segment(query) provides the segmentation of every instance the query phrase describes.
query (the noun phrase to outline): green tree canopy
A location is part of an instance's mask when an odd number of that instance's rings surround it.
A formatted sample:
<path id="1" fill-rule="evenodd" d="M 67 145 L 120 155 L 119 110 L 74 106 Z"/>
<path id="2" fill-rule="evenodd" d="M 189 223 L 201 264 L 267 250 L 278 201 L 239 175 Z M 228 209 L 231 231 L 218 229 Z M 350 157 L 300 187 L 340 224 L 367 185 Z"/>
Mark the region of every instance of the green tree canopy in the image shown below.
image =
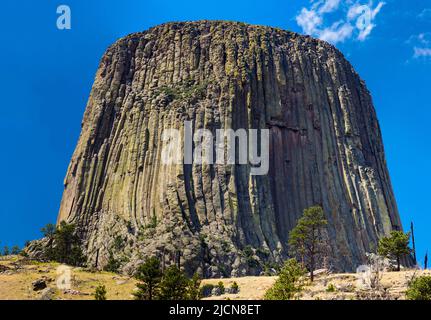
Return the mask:
<path id="1" fill-rule="evenodd" d="M 323 209 L 319 206 L 314 206 L 304 210 L 303 215 L 298 221 L 296 226 L 293 228 L 289 234 L 289 238 L 288 242 L 290 255 L 299 259 L 303 266 L 307 268 L 310 272 L 312 282 L 314 279 L 314 271 L 319 262 L 323 257 L 326 252 L 326 242 L 324 236 L 323 231 L 327 224 Z"/>
<path id="2" fill-rule="evenodd" d="M 14 245 L 11 249 L 11 254 L 14 255 L 18 255 L 21 251 L 20 247 L 18 245 Z"/>
<path id="3" fill-rule="evenodd" d="M 137 285 L 138 290 L 132 293 L 136 299 L 141 300 L 196 300 L 200 299 L 200 278 L 196 273 L 190 280 L 177 266 L 173 265 L 166 269 L 164 273 L 160 270 L 160 263 L 158 259 L 154 257 L 152 257 L 139 267 L 135 275 L 136 278 L 140 281 Z"/>
<path id="4" fill-rule="evenodd" d="M 179 270 L 177 266 L 173 265 L 166 269 L 165 273 L 162 279 L 160 286 L 160 299 L 165 300 L 189 300 L 188 292 L 190 283 L 188 278 L 184 274 L 184 273 Z"/>
<path id="5" fill-rule="evenodd" d="M 406 298 L 410 300 L 431 300 L 431 276 L 422 276 L 413 280 L 409 285 L 408 289 L 406 293 Z"/>
<path id="6" fill-rule="evenodd" d="M 67 264 L 80 266 L 84 263 L 85 259 L 81 249 L 81 241 L 78 235 L 77 236 L 75 225 L 62 221 L 57 227 L 49 223 L 43 228 L 41 230 L 45 237 L 49 240 L 46 248 L 44 248 L 44 259 L 52 260 Z"/>
<path id="7" fill-rule="evenodd" d="M 44 237 L 48 237 L 46 238 L 51 239 L 54 237 L 56 230 L 56 226 L 54 224 L 50 223 L 47 223 L 42 229 L 41 227 L 41 231 Z"/>
<path id="8" fill-rule="evenodd" d="M 195 273 L 189 282 L 187 295 L 188 295 L 189 300 L 199 300 L 201 297 L 200 293 L 200 289 L 201 279 L 197 273 Z"/>
<path id="9" fill-rule="evenodd" d="M 279 277 L 274 284 L 265 294 L 265 300 L 289 300 L 295 298 L 302 290 L 305 284 L 305 280 L 304 276 L 307 271 L 294 259 L 290 259 L 286 261 L 279 274 Z"/>
<path id="10" fill-rule="evenodd" d="M 384 237 L 379 240 L 378 249 L 378 253 L 383 256 L 388 258 L 396 260 L 397 266 L 397 271 L 400 271 L 401 262 L 401 258 L 411 253 L 411 249 L 409 247 L 410 232 L 404 233 L 401 231 L 392 231 L 388 237 Z"/>
<path id="11" fill-rule="evenodd" d="M 6 256 L 10 254 L 10 250 L 8 246 L 7 245 L 3 247 L 3 255 Z"/>
<path id="12" fill-rule="evenodd" d="M 137 285 L 138 290 L 133 293 L 137 300 L 154 300 L 158 298 L 160 288 L 160 284 L 162 277 L 162 272 L 160 268 L 160 262 L 156 257 L 152 257 L 146 260 L 144 264 L 140 265 L 135 275 L 136 278 L 141 281 Z"/>
<path id="13" fill-rule="evenodd" d="M 55 252 L 56 260 L 60 262 L 72 265 L 79 265 L 83 263 L 84 259 L 80 246 L 80 239 L 76 233 L 76 229 L 74 224 L 69 224 L 64 221 L 62 221 L 56 230 L 54 237 L 55 248 Z"/>

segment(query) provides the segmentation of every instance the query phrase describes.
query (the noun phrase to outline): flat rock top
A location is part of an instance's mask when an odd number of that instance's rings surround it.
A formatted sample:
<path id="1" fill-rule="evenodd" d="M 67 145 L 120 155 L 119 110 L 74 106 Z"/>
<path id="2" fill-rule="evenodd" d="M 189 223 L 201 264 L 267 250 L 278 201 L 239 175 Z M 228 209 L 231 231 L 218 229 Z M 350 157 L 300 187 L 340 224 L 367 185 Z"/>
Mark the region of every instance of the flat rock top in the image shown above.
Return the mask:
<path id="1" fill-rule="evenodd" d="M 216 31 L 224 31 L 227 36 L 230 33 L 236 33 L 262 36 L 262 35 L 295 40 L 300 40 L 311 43 L 324 45 L 329 49 L 335 49 L 335 47 L 328 42 L 305 35 L 275 27 L 260 25 L 250 24 L 242 22 L 218 20 L 200 20 L 196 21 L 174 22 L 169 22 L 154 26 L 144 31 L 133 33 L 119 39 L 116 43 L 120 43 L 128 40 L 147 37 L 152 33 L 168 33 L 174 31 L 182 31 L 183 34 L 189 33 L 193 35 L 207 36 Z"/>

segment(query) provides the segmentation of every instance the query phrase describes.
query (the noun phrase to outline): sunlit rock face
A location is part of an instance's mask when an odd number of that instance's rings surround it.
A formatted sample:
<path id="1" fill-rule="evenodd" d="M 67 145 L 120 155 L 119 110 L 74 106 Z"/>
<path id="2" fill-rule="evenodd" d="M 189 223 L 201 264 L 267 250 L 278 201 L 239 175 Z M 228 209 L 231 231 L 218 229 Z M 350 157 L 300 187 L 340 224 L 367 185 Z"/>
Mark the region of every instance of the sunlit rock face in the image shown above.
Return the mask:
<path id="1" fill-rule="evenodd" d="M 338 270 L 352 270 L 365 261 L 365 253 L 375 248 L 379 237 L 401 226 L 386 164 L 379 126 L 370 95 L 365 85 L 342 54 L 328 43 L 279 29 L 229 22 L 201 21 L 182 23 L 169 23 L 120 39 L 107 50 L 100 63 L 82 123 L 82 131 L 65 179 L 65 188 L 58 219 L 76 223 L 84 243 L 89 263 L 101 269 L 106 264 L 110 256 L 123 262 L 123 269 L 130 272 L 141 261 L 150 256 L 157 255 L 165 266 L 177 262 L 190 274 L 197 271 L 206 276 L 220 276 L 257 274 L 288 257 L 287 238 L 303 209 L 316 204 L 323 206 L 328 222 L 327 234 L 330 244 L 329 265 Z M 250 165 L 232 165 L 220 164 L 164 165 L 161 160 L 163 130 L 174 128 L 184 132 L 184 121 L 191 121 L 194 130 L 205 128 L 215 133 L 216 128 L 270 129 L 269 172 L 265 175 L 250 175 Z"/>

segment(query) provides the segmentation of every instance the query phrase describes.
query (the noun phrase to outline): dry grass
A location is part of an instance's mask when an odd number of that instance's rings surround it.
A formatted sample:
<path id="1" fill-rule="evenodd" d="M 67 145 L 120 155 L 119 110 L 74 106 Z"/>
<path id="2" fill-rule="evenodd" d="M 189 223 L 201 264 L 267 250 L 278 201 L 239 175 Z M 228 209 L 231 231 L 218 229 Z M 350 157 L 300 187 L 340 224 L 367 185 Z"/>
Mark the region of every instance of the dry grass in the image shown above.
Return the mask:
<path id="1" fill-rule="evenodd" d="M 23 260 L 15 255 L 0 259 L 0 300 L 16 300 L 39 299 L 41 293 L 32 290 L 32 282 L 43 277 L 47 279 L 48 286 L 54 290 L 53 299 L 78 300 L 92 299 L 97 285 L 105 285 L 107 292 L 107 298 L 113 300 L 127 300 L 133 298 L 131 294 L 135 288 L 136 280 L 129 277 L 107 272 L 93 272 L 80 268 L 72 268 L 72 293 L 57 289 L 56 282 L 58 263 L 41 263 Z M 357 299 L 359 294 L 367 296 L 371 292 L 358 287 L 356 274 L 319 275 L 314 283 L 305 288 L 301 298 L 314 300 Z M 202 285 L 207 284 L 217 285 L 220 280 L 224 283 L 225 288 L 229 288 L 235 280 L 241 290 L 236 294 L 224 294 L 220 296 L 214 296 L 206 299 L 220 300 L 225 299 L 238 300 L 236 299 L 247 300 L 262 299 L 267 289 L 271 288 L 277 277 L 246 277 L 223 279 L 206 279 L 202 281 Z M 394 299 L 403 299 L 409 281 L 413 275 L 431 275 L 431 271 L 417 271 L 409 270 L 398 272 L 384 272 L 380 287 Z M 2 265 L 9 269 L 2 272 Z M 330 288 L 336 290 L 328 290 Z"/>
<path id="2" fill-rule="evenodd" d="M 132 278 L 107 272 L 92 272 L 79 268 L 72 269 L 72 290 L 80 294 L 72 294 L 66 291 L 57 289 L 55 282 L 57 276 L 56 271 L 59 264 L 54 262 L 46 263 L 30 262 L 14 257 L 6 260 L 0 261 L 0 265 L 7 266 L 9 270 L 0 274 L 0 299 L 5 300 L 19 300 L 38 299 L 41 293 L 32 290 L 32 282 L 46 276 L 48 286 L 54 290 L 54 299 L 67 300 L 84 300 L 93 299 L 95 288 L 99 285 L 105 285 L 108 299 L 117 300 L 132 299 L 131 294 L 135 287 L 136 281 Z M 20 268 L 16 268 L 18 264 Z"/>
<path id="3" fill-rule="evenodd" d="M 253 277 L 252 276 L 248 277 L 244 277 L 223 279 L 206 279 L 202 281 L 202 285 L 207 284 L 217 285 L 220 281 L 224 283 L 225 288 L 229 288 L 234 281 L 238 284 L 240 291 L 236 294 L 226 294 L 219 296 L 213 296 L 209 298 L 204 298 L 204 300 L 221 300 L 225 299 L 238 300 L 257 300 L 262 299 L 265 292 L 272 286 L 275 281 L 277 277 L 263 276 L 257 276 Z"/>

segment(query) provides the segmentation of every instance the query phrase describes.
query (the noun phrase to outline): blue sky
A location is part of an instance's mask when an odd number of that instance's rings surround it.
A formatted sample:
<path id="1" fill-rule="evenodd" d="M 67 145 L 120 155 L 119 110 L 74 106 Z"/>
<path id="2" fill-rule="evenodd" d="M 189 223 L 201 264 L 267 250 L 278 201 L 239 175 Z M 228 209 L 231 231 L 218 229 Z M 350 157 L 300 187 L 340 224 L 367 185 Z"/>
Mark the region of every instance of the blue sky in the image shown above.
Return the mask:
<path id="1" fill-rule="evenodd" d="M 367 84 L 372 94 L 382 129 L 388 164 L 397 201 L 404 225 L 408 226 L 411 220 L 415 221 L 418 258 L 422 261 L 426 250 L 431 248 L 431 215 L 429 209 L 431 175 L 429 169 L 430 160 L 431 76 L 431 2 L 427 0 L 404 1 L 392 0 L 370 2 L 366 0 L 350 1 L 325 0 L 320 1 L 256 0 L 238 1 L 164 1 L 134 0 L 112 1 L 107 0 L 79 1 L 74 0 L 16 1 L 7 0 L 1 2 L 0 19 L 1 44 L 0 57 L 0 90 L 1 94 L 0 125 L 1 146 L 0 169 L 2 180 L 0 187 L 0 245 L 23 245 L 24 241 L 40 237 L 39 229 L 48 222 L 55 222 L 63 188 L 63 178 L 79 135 L 81 120 L 97 66 L 105 49 L 118 38 L 132 32 L 141 31 L 162 22 L 205 19 L 233 20 L 278 27 L 302 33 L 306 32 L 333 42 L 344 53 Z M 71 30 L 56 29 L 57 7 L 62 4 L 70 5 L 72 24 Z M 371 9 L 367 29 L 358 20 L 360 16 L 355 10 L 360 5 L 366 5 Z"/>

